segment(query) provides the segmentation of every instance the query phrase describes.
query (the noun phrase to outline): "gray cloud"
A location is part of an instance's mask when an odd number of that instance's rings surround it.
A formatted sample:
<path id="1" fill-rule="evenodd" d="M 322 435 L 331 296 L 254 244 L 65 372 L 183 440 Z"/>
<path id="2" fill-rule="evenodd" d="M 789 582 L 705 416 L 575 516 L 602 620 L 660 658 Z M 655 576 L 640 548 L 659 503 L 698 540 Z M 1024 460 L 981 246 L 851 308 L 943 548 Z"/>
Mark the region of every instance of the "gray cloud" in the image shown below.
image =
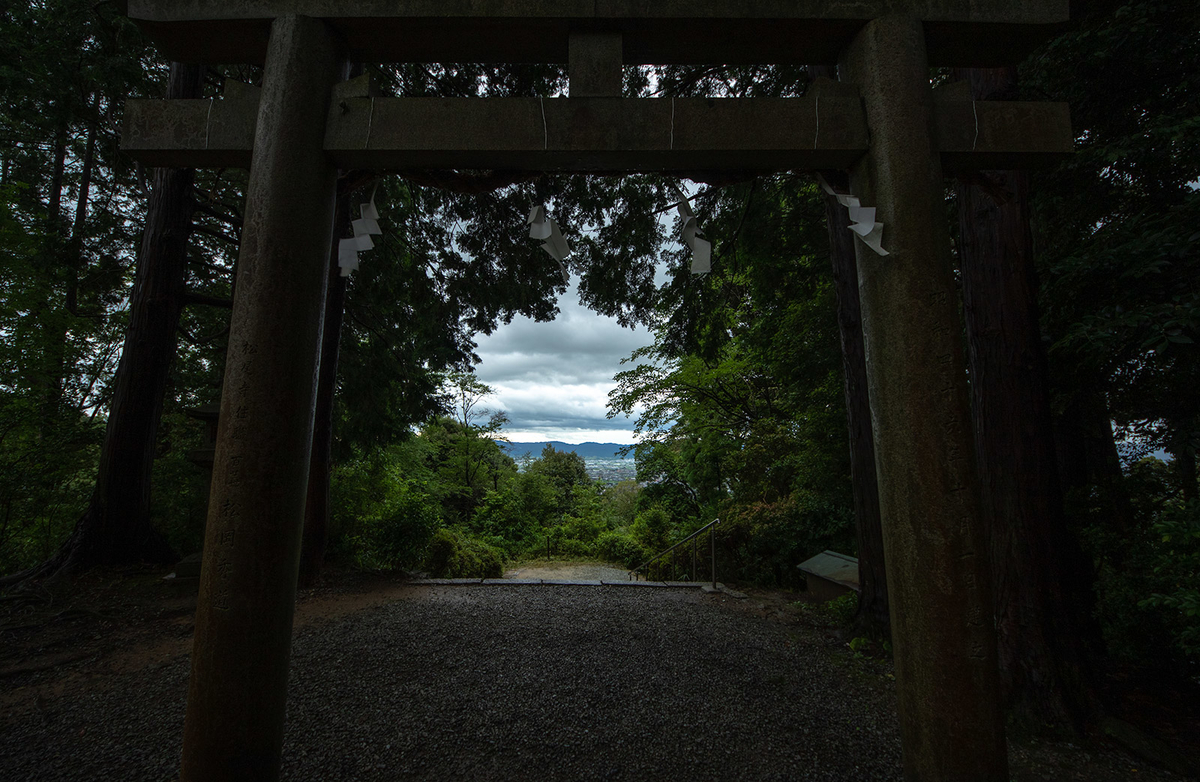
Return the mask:
<path id="1" fill-rule="evenodd" d="M 633 421 L 622 418 L 606 419 L 607 394 L 615 385 L 612 377 L 624 368 L 620 362 L 636 348 L 652 343 L 653 336 L 644 328 L 633 330 L 622 328 L 614 319 L 602 317 L 580 306 L 574 286 L 560 301 L 561 315 L 552 323 L 538 323 L 522 318 L 500 328 L 490 336 L 479 338 L 478 354 L 483 361 L 476 367 L 476 375 L 497 392 L 484 402 L 489 408 L 506 410 L 510 421 L 505 433 L 515 441 L 542 440 L 632 442 Z"/>

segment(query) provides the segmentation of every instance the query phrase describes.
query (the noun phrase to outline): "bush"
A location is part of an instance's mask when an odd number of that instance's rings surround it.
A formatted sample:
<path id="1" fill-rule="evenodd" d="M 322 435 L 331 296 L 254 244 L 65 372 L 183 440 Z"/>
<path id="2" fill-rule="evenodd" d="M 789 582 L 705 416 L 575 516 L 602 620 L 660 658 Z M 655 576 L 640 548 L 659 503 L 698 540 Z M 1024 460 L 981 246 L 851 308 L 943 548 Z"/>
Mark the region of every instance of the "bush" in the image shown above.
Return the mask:
<path id="1" fill-rule="evenodd" d="M 445 578 L 500 578 L 503 573 L 503 555 L 499 550 L 461 532 L 453 529 L 440 529 L 433 536 L 426 561 L 426 568 L 432 577 Z"/>
<path id="2" fill-rule="evenodd" d="M 600 535 L 606 530 L 603 522 L 597 519 L 568 516 L 564 517 L 561 527 L 566 537 L 581 542 L 592 548 Z"/>
<path id="3" fill-rule="evenodd" d="M 722 524 L 717 528 L 718 560 L 720 570 L 727 578 L 776 587 L 795 587 L 800 585 L 800 575 L 795 566 L 812 555 L 828 549 L 851 554 L 855 552 L 853 510 L 808 492 L 798 492 L 777 503 L 753 503 L 734 509 L 722 516 Z"/>
<path id="4" fill-rule="evenodd" d="M 1100 623 L 1107 652 L 1119 661 L 1135 662 L 1162 670 L 1194 675 L 1200 661 L 1200 537 L 1200 502 L 1183 502 L 1181 488 L 1172 484 L 1172 473 L 1155 459 L 1144 459 L 1131 465 L 1127 482 L 1135 517 L 1127 529 L 1109 522 L 1102 509 L 1088 504 L 1090 497 L 1071 494 L 1072 508 L 1080 516 L 1081 542 L 1097 563 L 1096 594 L 1096 616 Z"/>
<path id="5" fill-rule="evenodd" d="M 358 565 L 369 569 L 386 570 L 417 566 L 423 561 L 436 531 L 440 525 L 440 520 L 433 502 L 422 486 L 409 481 L 399 481 L 391 486 L 384 502 L 372 509 L 372 513 L 359 518 L 357 534 L 351 536 L 349 542 L 353 557 Z"/>
<path id="6" fill-rule="evenodd" d="M 1162 590 L 1139 602 L 1139 608 L 1158 608 L 1178 650 L 1195 661 L 1200 661 L 1200 502 L 1192 501 L 1186 505 L 1165 510 L 1153 528 L 1157 539 L 1154 573 L 1159 577 Z"/>
<path id="7" fill-rule="evenodd" d="M 610 562 L 619 563 L 625 567 L 631 569 L 640 565 L 653 554 L 647 554 L 634 537 L 626 531 L 620 530 L 613 530 L 601 534 L 597 540 L 596 547 L 598 556 Z"/>
<path id="8" fill-rule="evenodd" d="M 840 625 L 849 625 L 853 620 L 858 609 L 859 593 L 851 591 L 824 603 L 821 608 L 832 619 Z"/>
<path id="9" fill-rule="evenodd" d="M 516 557 L 523 550 L 544 546 L 543 528 L 550 524 L 557 501 L 554 487 L 548 478 L 543 475 L 522 473 L 499 491 L 488 491 L 481 502 L 471 523 L 472 529 L 481 535 L 494 539 L 504 539 L 507 553 Z"/>
<path id="10" fill-rule="evenodd" d="M 634 537 L 642 547 L 651 550 L 652 554 L 661 551 L 669 546 L 669 537 L 671 530 L 671 522 L 669 514 L 660 507 L 651 507 L 637 515 L 631 530 Z"/>

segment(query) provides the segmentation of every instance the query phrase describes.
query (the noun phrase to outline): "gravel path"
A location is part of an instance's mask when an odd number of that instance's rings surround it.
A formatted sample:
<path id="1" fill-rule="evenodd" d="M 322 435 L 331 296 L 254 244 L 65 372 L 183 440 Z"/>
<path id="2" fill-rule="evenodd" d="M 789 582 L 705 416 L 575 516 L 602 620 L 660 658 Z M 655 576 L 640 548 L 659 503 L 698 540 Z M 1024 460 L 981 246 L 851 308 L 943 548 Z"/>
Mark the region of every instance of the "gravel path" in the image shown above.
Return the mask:
<path id="1" fill-rule="evenodd" d="M 722 603 L 729 599 L 693 591 L 624 587 L 513 587 L 412 587 L 393 603 L 301 629 L 295 638 L 284 763 L 286 780 L 795 780 L 899 779 L 899 751 L 894 704 L 876 675 L 847 671 L 845 655 L 831 654 L 820 640 Z M 114 678 L 114 686 L 71 693 L 0 719 L 0 778 L 7 780 L 170 780 L 177 773 L 187 675 L 187 657 L 177 657 L 153 669 Z"/>

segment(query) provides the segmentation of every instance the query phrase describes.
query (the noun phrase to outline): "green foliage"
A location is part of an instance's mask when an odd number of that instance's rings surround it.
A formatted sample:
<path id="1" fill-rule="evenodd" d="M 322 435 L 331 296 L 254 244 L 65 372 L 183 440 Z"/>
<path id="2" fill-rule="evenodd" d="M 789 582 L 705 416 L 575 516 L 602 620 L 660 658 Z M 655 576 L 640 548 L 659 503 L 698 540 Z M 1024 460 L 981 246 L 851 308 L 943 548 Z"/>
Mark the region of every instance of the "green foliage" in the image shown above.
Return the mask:
<path id="1" fill-rule="evenodd" d="M 858 593 L 851 591 L 822 604 L 823 611 L 840 625 L 850 625 L 857 611 L 858 603 Z M 851 648 L 855 646 L 852 641 Z"/>
<path id="2" fill-rule="evenodd" d="M 626 527 L 633 523 L 637 510 L 641 490 L 637 482 L 633 480 L 625 480 L 603 488 L 602 501 L 602 507 L 608 518 L 608 526 L 612 528 Z"/>
<path id="3" fill-rule="evenodd" d="M 596 542 L 596 555 L 609 562 L 619 563 L 628 569 L 638 567 L 657 551 L 648 553 L 631 533 L 623 530 L 610 530 L 600 534 Z"/>
<path id="4" fill-rule="evenodd" d="M 438 530 L 430 542 L 426 568 L 432 577 L 453 578 L 500 578 L 503 573 L 503 555 L 499 550 L 456 529 L 449 528 Z"/>
<path id="5" fill-rule="evenodd" d="M 1077 152 L 1062 164 L 1035 176 L 1033 205 L 1043 330 L 1050 346 L 1052 390 L 1058 410 L 1100 409 L 1097 425 L 1107 430 L 1110 418 L 1133 458 L 1161 448 L 1175 457 L 1171 469 L 1153 460 L 1132 463 L 1126 476 L 1100 480 L 1094 475 L 1069 498 L 1068 508 L 1097 567 L 1097 612 L 1111 655 L 1163 666 L 1182 653 L 1196 655 L 1195 616 L 1189 616 L 1189 580 L 1196 581 L 1181 494 L 1196 492 L 1195 458 L 1200 440 L 1200 348 L 1200 193 L 1194 184 L 1200 177 L 1200 19 L 1191 0 L 1115 0 L 1103 3 L 1073 4 L 1074 27 L 1051 41 L 1021 67 L 1021 86 L 1028 99 L 1069 101 Z M 1088 462 L 1103 460 L 1109 454 L 1088 454 Z"/>
<path id="6" fill-rule="evenodd" d="M 185 555 L 202 550 L 210 476 L 208 469 L 195 463 L 189 458 L 192 451 L 207 448 L 203 425 L 180 412 L 173 410 L 164 413 L 160 420 L 158 436 L 161 442 L 169 445 L 169 449 L 154 460 L 151 488 L 151 519 L 155 527 L 164 533 L 173 550 Z"/>
<path id="7" fill-rule="evenodd" d="M 817 552 L 828 549 L 844 551 L 853 550 L 854 540 L 853 518 L 851 509 L 809 492 L 799 492 L 775 503 L 755 503 L 739 507 L 722 518 L 719 541 L 723 555 L 722 568 L 731 578 L 752 581 L 766 585 L 796 587 L 800 585 L 800 577 L 795 565 Z"/>
<path id="8" fill-rule="evenodd" d="M 102 429 L 87 419 L 62 419 L 52 427 L 41 427 L 34 399 L 0 390 L 0 573 L 14 572 L 34 565 L 52 555 L 72 530 L 74 521 L 85 507 L 92 490 Z"/>
<path id="9" fill-rule="evenodd" d="M 389 485 L 387 495 L 370 515 L 359 517 L 358 531 L 350 540 L 356 562 L 360 567 L 379 570 L 417 567 L 424 559 L 441 525 L 436 507 L 422 485 L 409 480 L 398 480 Z"/>
<path id="10" fill-rule="evenodd" d="M 516 475 L 498 491 L 488 491 L 476 512 L 471 527 L 480 534 L 504 541 L 503 546 L 514 557 L 527 550 L 538 549 L 544 542 L 544 531 L 552 524 L 556 514 L 558 495 L 553 485 L 545 475 L 527 472 Z"/>
<path id="11" fill-rule="evenodd" d="M 1145 458 L 1131 465 L 1126 484 L 1131 493 L 1135 514 L 1131 529 L 1116 528 L 1099 520 L 1106 508 L 1090 506 L 1083 528 L 1083 542 L 1098 564 L 1097 590 L 1097 612 L 1109 654 L 1122 661 L 1147 663 L 1168 670 L 1196 669 L 1200 661 L 1200 594 L 1200 503 L 1182 501 L 1177 472 L 1155 458 Z"/>
<path id="12" fill-rule="evenodd" d="M 1182 506 L 1176 505 L 1163 511 L 1153 528 L 1153 534 L 1159 537 L 1153 573 L 1166 588 L 1139 602 L 1139 607 L 1162 609 L 1164 623 L 1168 626 L 1178 649 L 1194 661 L 1200 663 L 1200 501 L 1193 501 Z"/>
<path id="13" fill-rule="evenodd" d="M 636 448 L 642 507 L 658 507 L 669 514 L 671 533 L 655 537 L 656 550 L 715 517 L 721 517 L 721 568 L 729 577 L 779 585 L 794 584 L 794 565 L 816 551 L 834 547 L 853 552 L 852 512 L 840 354 L 822 206 L 810 181 L 776 177 L 721 191 L 697 205 L 708 235 L 723 238 L 713 250 L 722 259 L 711 274 L 696 279 L 679 272 L 668 288 L 662 322 L 653 344 L 634 353 L 609 397 L 610 415 L 637 413 L 637 430 L 646 435 Z"/>
<path id="14" fill-rule="evenodd" d="M 661 507 L 652 507 L 638 514 L 630 530 L 633 537 L 643 549 L 649 550 L 652 555 L 658 553 L 669 546 L 672 529 L 671 519 L 667 512 Z"/>
<path id="15" fill-rule="evenodd" d="M 540 457 L 529 465 L 527 472 L 547 477 L 554 487 L 557 495 L 557 511 L 561 514 L 568 513 L 576 504 L 574 493 L 577 487 L 585 487 L 591 485 L 591 480 L 586 471 L 586 464 L 582 457 L 572 451 L 558 451 L 550 444 L 546 444 Z"/>
<path id="16" fill-rule="evenodd" d="M 514 460 L 505 454 L 496 440 L 489 436 L 503 424 L 503 418 L 493 418 L 486 427 L 462 423 L 451 418 L 442 417 L 430 421 L 421 432 L 421 438 L 428 446 L 427 466 L 436 476 L 437 492 L 445 518 L 454 523 L 466 523 L 473 518 L 488 491 L 497 492 L 517 474 Z"/>

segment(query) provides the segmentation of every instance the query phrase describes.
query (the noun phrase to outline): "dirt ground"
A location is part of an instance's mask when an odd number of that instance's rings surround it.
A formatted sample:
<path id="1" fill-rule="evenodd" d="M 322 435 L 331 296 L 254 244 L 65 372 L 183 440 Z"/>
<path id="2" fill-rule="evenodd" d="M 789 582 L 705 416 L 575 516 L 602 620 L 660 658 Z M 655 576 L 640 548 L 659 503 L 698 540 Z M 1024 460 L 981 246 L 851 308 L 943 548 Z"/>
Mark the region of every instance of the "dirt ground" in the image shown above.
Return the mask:
<path id="1" fill-rule="evenodd" d="M 522 579 L 562 580 L 566 581 L 579 580 L 628 580 L 628 571 L 603 563 L 567 561 L 559 560 L 532 560 L 515 564 L 504 573 L 504 578 Z"/>
<path id="2" fill-rule="evenodd" d="M 121 674 L 154 669 L 190 652 L 197 583 L 164 581 L 162 569 L 126 568 L 91 573 L 55 588 L 11 589 L 0 595 L 0 717 L 6 719 L 32 705 L 42 709 L 65 693 L 105 689 Z M 1180 687 L 1166 687 L 1151 674 L 1123 671 L 1109 675 L 1106 694 L 1113 714 L 1195 768 L 1200 760 L 1200 688 L 1189 682 Z M 1146 777 L 1153 764 L 1133 757 L 1099 729 L 1085 739 L 1051 739 L 1009 735 L 1013 780 L 1085 779 L 1115 782 Z M 852 651 L 834 622 L 821 610 L 796 593 L 742 587 L 750 599 L 723 601 L 729 610 L 744 612 L 812 634 L 812 640 L 842 651 L 849 676 L 868 669 L 875 675 L 890 672 L 890 660 L 876 647 Z M 410 585 L 406 576 L 329 569 L 318 586 L 298 594 L 296 626 L 329 621 L 406 596 L 423 587 Z M 505 577 L 574 580 L 614 579 L 626 576 L 625 571 L 595 563 L 527 562 L 514 566 Z"/>

